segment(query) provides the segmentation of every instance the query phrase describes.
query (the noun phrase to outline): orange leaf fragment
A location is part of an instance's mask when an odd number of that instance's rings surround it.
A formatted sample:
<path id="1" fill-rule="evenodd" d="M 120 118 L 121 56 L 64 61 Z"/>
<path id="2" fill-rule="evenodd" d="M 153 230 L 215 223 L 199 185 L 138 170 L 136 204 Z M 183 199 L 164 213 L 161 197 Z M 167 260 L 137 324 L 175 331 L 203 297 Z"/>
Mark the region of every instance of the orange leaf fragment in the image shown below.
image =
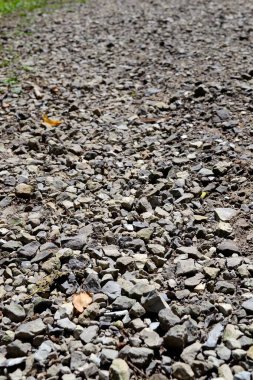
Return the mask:
<path id="1" fill-rule="evenodd" d="M 46 115 L 42 115 L 42 119 L 43 125 L 47 126 L 48 127 L 55 126 L 59 126 L 63 121 L 48 118 L 48 116 Z"/>
<path id="2" fill-rule="evenodd" d="M 82 313 L 87 306 L 92 303 L 92 298 L 89 293 L 83 292 L 78 293 L 80 294 L 75 294 L 73 295 L 73 299 L 72 301 L 75 308 L 79 313 Z"/>

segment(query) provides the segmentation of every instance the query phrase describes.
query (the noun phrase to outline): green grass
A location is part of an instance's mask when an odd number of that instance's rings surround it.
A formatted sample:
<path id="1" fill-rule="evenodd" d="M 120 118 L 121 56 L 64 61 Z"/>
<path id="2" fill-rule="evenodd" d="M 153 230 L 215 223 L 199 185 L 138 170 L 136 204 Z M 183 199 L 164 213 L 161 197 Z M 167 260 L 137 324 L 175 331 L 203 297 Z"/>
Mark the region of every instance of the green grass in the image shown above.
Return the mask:
<path id="1" fill-rule="evenodd" d="M 49 0 L 0 0 L 0 15 L 6 14 L 14 12 L 22 12 L 31 11 L 37 8 L 43 7 L 43 6 L 47 5 L 48 1 Z"/>

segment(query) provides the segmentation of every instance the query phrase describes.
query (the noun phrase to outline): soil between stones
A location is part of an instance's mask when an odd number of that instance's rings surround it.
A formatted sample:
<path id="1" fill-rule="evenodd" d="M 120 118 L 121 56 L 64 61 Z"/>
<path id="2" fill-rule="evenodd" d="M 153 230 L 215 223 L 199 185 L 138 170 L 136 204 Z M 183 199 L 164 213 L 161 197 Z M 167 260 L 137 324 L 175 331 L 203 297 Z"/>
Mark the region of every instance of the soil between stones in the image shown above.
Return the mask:
<path id="1" fill-rule="evenodd" d="M 64 380 L 93 379 L 199 379 L 250 380 L 252 375 L 253 351 L 253 299 L 252 160 L 253 146 L 252 112 L 253 70 L 252 53 L 253 31 L 253 4 L 244 0 L 184 1 L 102 1 L 97 0 L 48 13 L 39 13 L 17 33 L 10 20 L 3 25 L 1 36 L 0 101 L 0 157 L 0 301 L 0 380 L 39 379 Z M 73 295 L 81 291 L 92 293 L 93 301 L 80 315 L 73 307 Z M 41 123 L 41 114 L 63 121 L 58 127 L 47 127 Z"/>

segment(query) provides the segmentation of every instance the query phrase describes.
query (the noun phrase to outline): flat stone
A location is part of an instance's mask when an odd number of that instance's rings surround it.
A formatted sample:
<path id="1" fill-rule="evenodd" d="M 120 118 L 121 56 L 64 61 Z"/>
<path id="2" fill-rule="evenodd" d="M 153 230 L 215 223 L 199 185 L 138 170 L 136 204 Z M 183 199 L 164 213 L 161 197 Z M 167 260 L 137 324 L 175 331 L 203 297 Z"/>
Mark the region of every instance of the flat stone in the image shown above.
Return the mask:
<path id="1" fill-rule="evenodd" d="M 16 338 L 21 340 L 26 339 L 30 339 L 37 335 L 43 334 L 44 333 L 46 329 L 46 325 L 43 322 L 41 318 L 39 318 L 32 321 L 22 324 L 17 328 L 15 336 Z"/>
<path id="2" fill-rule="evenodd" d="M 119 284 L 117 282 L 113 281 L 109 281 L 101 288 L 102 292 L 106 294 L 110 299 L 114 300 L 119 296 L 121 295 L 121 288 Z"/>
<path id="3" fill-rule="evenodd" d="M 113 258 L 117 258 L 121 256 L 121 253 L 119 251 L 117 246 L 115 245 L 109 245 L 107 246 L 103 246 L 102 248 L 105 256 Z"/>
<path id="4" fill-rule="evenodd" d="M 195 259 L 203 257 L 202 256 L 202 254 L 201 254 L 196 246 L 182 246 L 176 249 L 179 254 L 186 254 L 191 258 Z"/>
<path id="5" fill-rule="evenodd" d="M 179 260 L 177 264 L 176 270 L 176 274 L 179 276 L 184 276 L 194 274 L 197 272 L 194 259 L 188 259 L 184 260 Z"/>
<path id="6" fill-rule="evenodd" d="M 27 258 L 31 258 L 35 255 L 38 250 L 40 246 L 39 242 L 35 241 L 34 241 L 30 243 L 29 243 L 18 249 L 18 254 Z"/>
<path id="7" fill-rule="evenodd" d="M 215 208 L 214 211 L 219 220 L 224 221 L 224 222 L 229 221 L 235 217 L 238 213 L 238 211 L 234 209 L 230 208 Z"/>
<path id="8" fill-rule="evenodd" d="M 75 250 L 82 250 L 82 249 L 87 242 L 87 236 L 84 232 L 84 234 L 77 235 L 72 237 L 65 237 L 61 239 L 62 246 L 66 248 L 69 248 Z"/>
<path id="9" fill-rule="evenodd" d="M 242 371 L 240 372 L 239 372 L 235 374 L 234 375 L 234 379 L 232 380 L 252 380 L 252 372 L 246 371 Z"/>
<path id="10" fill-rule="evenodd" d="M 80 336 L 81 341 L 85 344 L 92 342 L 96 337 L 99 330 L 99 327 L 95 325 L 94 326 L 90 326 L 84 329 Z"/>
<path id="11" fill-rule="evenodd" d="M 5 305 L 4 309 L 3 307 L 3 312 L 4 316 L 6 316 L 14 322 L 19 322 L 24 320 L 26 316 L 26 314 L 24 308 L 20 305 L 14 302 L 12 302 L 8 305 Z"/>
<path id="12" fill-rule="evenodd" d="M 34 190 L 33 186 L 24 183 L 20 183 L 15 187 L 15 191 L 17 196 L 26 198 L 31 196 L 34 192 Z"/>
<path id="13" fill-rule="evenodd" d="M 234 253 L 240 253 L 240 249 L 236 243 L 231 240 L 225 240 L 218 244 L 217 248 L 218 252 L 220 252 L 226 256 L 231 255 Z"/>
<path id="14" fill-rule="evenodd" d="M 138 367 L 142 368 L 149 364 L 154 355 L 154 353 L 151 349 L 143 347 L 131 347 L 129 353 L 129 357 L 132 363 Z"/>
<path id="15" fill-rule="evenodd" d="M 138 300 L 140 300 L 142 296 L 146 296 L 150 293 L 154 291 L 155 289 L 154 285 L 150 285 L 145 283 L 138 283 L 132 287 L 131 288 L 129 291 L 129 296 Z"/>
<path id="16" fill-rule="evenodd" d="M 136 302 L 135 300 L 125 296 L 120 296 L 115 299 L 115 300 L 112 304 L 112 309 L 115 310 L 119 310 L 130 309 Z"/>
<path id="17" fill-rule="evenodd" d="M 22 358 L 5 359 L 0 358 L 0 368 L 10 368 L 18 365 L 25 362 L 26 361 L 26 357 L 20 357 Z"/>
<path id="18" fill-rule="evenodd" d="M 71 319 L 67 318 L 62 318 L 64 319 L 60 319 L 57 321 L 57 325 L 67 331 L 73 332 L 76 328 L 76 324 L 69 320 Z"/>
<path id="19" fill-rule="evenodd" d="M 110 375 L 109 376 L 110 380 L 129 380 L 130 378 L 130 371 L 128 365 L 125 360 L 119 358 L 115 358 L 117 359 L 114 359 L 110 367 L 109 371 Z"/>
<path id="20" fill-rule="evenodd" d="M 209 333 L 207 341 L 204 343 L 203 347 L 206 348 L 212 348 L 216 347 L 217 344 L 224 330 L 224 326 L 220 323 L 219 323 L 215 325 Z"/>

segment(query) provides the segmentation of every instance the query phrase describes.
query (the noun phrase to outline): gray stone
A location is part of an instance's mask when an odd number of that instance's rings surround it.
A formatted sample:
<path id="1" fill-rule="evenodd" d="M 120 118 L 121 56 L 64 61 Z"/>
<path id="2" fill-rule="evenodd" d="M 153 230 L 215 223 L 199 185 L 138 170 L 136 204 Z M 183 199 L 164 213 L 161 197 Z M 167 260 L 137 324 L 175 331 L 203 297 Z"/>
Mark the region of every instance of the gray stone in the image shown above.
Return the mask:
<path id="1" fill-rule="evenodd" d="M 39 318 L 32 321 L 22 324 L 17 328 L 15 336 L 16 338 L 21 340 L 26 339 L 30 339 L 37 335 L 43 334 L 44 333 L 46 329 L 46 325 L 43 322 L 41 318 Z"/>
<path id="2" fill-rule="evenodd" d="M 71 354 L 70 363 L 70 367 L 72 371 L 79 370 L 77 369 L 83 366 L 83 365 L 87 363 L 87 357 L 80 351 L 73 351 Z"/>
<path id="3" fill-rule="evenodd" d="M 27 258 L 32 258 L 36 253 L 40 246 L 40 244 L 36 241 L 32 241 L 34 242 L 29 243 L 18 249 L 18 254 Z"/>
<path id="4" fill-rule="evenodd" d="M 178 362 L 177 362 L 172 365 L 172 374 L 174 378 L 181 380 L 190 380 L 195 378 L 194 373 L 189 365 L 184 363 Z"/>
<path id="5" fill-rule="evenodd" d="M 121 255 L 121 253 L 119 251 L 117 246 L 115 245 L 109 245 L 107 246 L 103 246 L 102 248 L 105 256 L 110 257 L 115 259 L 116 258 L 120 257 Z"/>
<path id="6" fill-rule="evenodd" d="M 50 354 L 54 349 L 53 343 L 51 341 L 47 340 L 40 345 L 39 349 L 35 352 L 34 357 L 35 360 L 41 364 L 39 365 L 44 365 L 44 363 L 47 359 Z"/>
<path id="7" fill-rule="evenodd" d="M 234 374 L 234 379 L 232 380 L 251 380 L 252 378 L 252 372 L 244 371 Z"/>
<path id="8" fill-rule="evenodd" d="M 62 246 L 66 248 L 69 248 L 73 250 L 82 250 L 82 249 L 87 242 L 87 236 L 84 232 L 84 234 L 77 235 L 72 237 L 65 237 L 61 239 Z"/>
<path id="9" fill-rule="evenodd" d="M 231 240 L 225 240 L 218 244 L 217 248 L 218 252 L 220 252 L 225 255 L 232 255 L 234 253 L 240 253 L 240 249 L 237 245 L 236 243 Z"/>
<path id="10" fill-rule="evenodd" d="M 119 296 L 121 295 L 121 288 L 119 284 L 117 282 L 113 281 L 109 281 L 101 288 L 102 292 L 106 294 L 110 299 L 114 300 Z"/>
<path id="11" fill-rule="evenodd" d="M 131 347 L 129 351 L 129 357 L 132 363 L 137 366 L 140 367 L 144 367 L 149 364 L 154 355 L 154 353 L 152 349 L 141 347 Z"/>
<path id="12" fill-rule="evenodd" d="M 112 309 L 115 310 L 120 310 L 129 309 L 137 302 L 133 299 L 129 298 L 125 296 L 120 296 L 115 299 L 115 300 L 112 304 Z"/>
<path id="13" fill-rule="evenodd" d="M 212 348 L 216 347 L 217 344 L 224 330 L 224 326 L 220 323 L 219 323 L 215 325 L 209 333 L 207 341 L 204 343 L 203 347 L 206 348 Z"/>
<path id="14" fill-rule="evenodd" d="M 148 244 L 148 249 L 151 254 L 163 257 L 165 253 L 165 247 L 159 244 Z"/>
<path id="15" fill-rule="evenodd" d="M 142 305 L 138 302 L 135 301 L 134 305 L 132 307 L 129 312 L 130 315 L 134 317 L 138 317 L 136 318 L 143 316 L 146 312 Z"/>
<path id="16" fill-rule="evenodd" d="M 7 349 L 8 357 L 23 357 L 27 355 L 29 351 L 33 350 L 32 349 L 31 344 L 22 342 L 19 340 L 17 339 L 15 340 L 9 344 L 8 343 Z"/>
<path id="17" fill-rule="evenodd" d="M 94 325 L 95 326 L 90 326 L 84 329 L 81 335 L 80 334 L 80 338 L 84 344 L 90 343 L 90 342 L 96 338 L 99 328 L 98 326 Z"/>
<path id="18" fill-rule="evenodd" d="M 182 246 L 176 249 L 179 254 L 186 254 L 190 257 L 194 259 L 201 258 L 202 256 L 202 254 L 201 254 L 196 246 Z"/>
<path id="19" fill-rule="evenodd" d="M 160 294 L 156 291 L 152 292 L 150 292 L 147 296 L 143 296 L 141 299 L 141 303 L 147 312 L 154 313 L 158 313 L 163 309 L 169 307 L 167 303 Z"/>
<path id="20" fill-rule="evenodd" d="M 181 320 L 180 319 L 177 315 L 173 313 L 170 307 L 160 310 L 158 316 L 161 328 L 165 331 L 166 331 L 171 327 L 175 325 L 180 323 Z"/>
<path id="21" fill-rule="evenodd" d="M 113 349 L 105 348 L 103 348 L 100 355 L 101 363 L 104 366 L 110 365 L 114 359 L 118 358 L 118 351 Z"/>
<path id="22" fill-rule="evenodd" d="M 185 347 L 187 339 L 186 329 L 185 326 L 181 325 L 176 325 L 172 327 L 171 327 L 167 333 L 164 337 L 164 346 L 170 349 L 174 349 L 173 348 L 179 351 L 183 351 Z"/>
<path id="23" fill-rule="evenodd" d="M 145 344 L 146 345 L 150 348 L 153 349 L 158 348 L 162 345 L 163 339 L 154 331 L 149 328 L 145 328 L 141 331 L 140 336 L 143 340 Z"/>
<path id="24" fill-rule="evenodd" d="M 202 345 L 200 342 L 196 342 L 192 344 L 184 349 L 180 356 L 183 361 L 188 364 L 191 365 L 191 364 L 194 360 L 201 349 Z"/>
<path id="25" fill-rule="evenodd" d="M 62 318 L 64 319 L 60 319 L 57 321 L 57 325 L 67 331 L 73 332 L 76 328 L 76 324 L 69 320 L 71 319 L 67 318 Z"/>
<path id="26" fill-rule="evenodd" d="M 196 270 L 194 259 L 188 259 L 184 260 L 179 260 L 177 264 L 176 270 L 176 274 L 180 276 L 182 276 L 194 274 L 197 272 L 197 268 Z"/>
<path id="27" fill-rule="evenodd" d="M 253 314 L 253 297 L 247 300 L 242 303 L 242 307 L 246 310 L 247 313 L 252 314 Z"/>
<path id="28" fill-rule="evenodd" d="M 219 281 L 216 283 L 215 290 L 218 292 L 226 294 L 234 294 L 236 289 L 234 285 L 231 283 L 227 281 Z"/>
<path id="29" fill-rule="evenodd" d="M 225 361 L 228 361 L 230 359 L 231 355 L 231 350 L 226 347 L 227 346 L 222 345 L 218 345 L 216 348 L 216 352 L 219 358 Z"/>
<path id="30" fill-rule="evenodd" d="M 0 368 L 8 368 L 13 367 L 25 362 L 26 358 L 27 357 L 20 357 L 22 358 L 18 358 L 8 359 L 0 358 Z"/>
<path id="31" fill-rule="evenodd" d="M 110 380 L 129 380 L 130 378 L 130 371 L 127 363 L 123 359 L 117 358 L 118 359 L 114 359 L 111 365 L 109 370 L 110 376 L 109 375 Z"/>
<path id="32" fill-rule="evenodd" d="M 11 321 L 15 322 L 19 322 L 24 320 L 26 316 L 26 314 L 24 308 L 20 305 L 14 302 L 12 302 L 8 305 L 5 305 L 4 309 L 3 307 L 3 315 L 8 317 Z"/>
<path id="33" fill-rule="evenodd" d="M 217 216 L 219 220 L 224 221 L 224 222 L 229 221 L 235 217 L 238 213 L 238 211 L 234 209 L 230 208 L 217 208 L 213 210 Z"/>
<path id="34" fill-rule="evenodd" d="M 150 285 L 145 283 L 138 283 L 132 287 L 129 291 L 129 295 L 132 299 L 133 298 L 140 300 L 142 296 L 146 296 L 151 292 L 155 290 L 155 289 L 154 285 Z"/>

